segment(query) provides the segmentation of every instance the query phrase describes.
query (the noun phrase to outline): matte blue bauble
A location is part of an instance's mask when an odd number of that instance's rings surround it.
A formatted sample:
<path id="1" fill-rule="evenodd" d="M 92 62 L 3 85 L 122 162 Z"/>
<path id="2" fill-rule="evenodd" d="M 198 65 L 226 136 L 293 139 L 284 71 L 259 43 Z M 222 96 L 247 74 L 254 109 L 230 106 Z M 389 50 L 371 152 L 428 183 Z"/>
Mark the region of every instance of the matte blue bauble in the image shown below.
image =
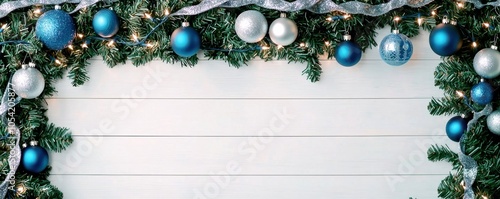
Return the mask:
<path id="1" fill-rule="evenodd" d="M 467 121 L 466 119 L 461 117 L 462 116 L 456 116 L 454 117 L 453 117 L 447 122 L 446 127 L 446 133 L 449 138 L 450 139 L 456 142 L 460 142 L 459 141 L 464 132 L 466 131 L 467 127 Z"/>
<path id="2" fill-rule="evenodd" d="M 390 65 L 395 66 L 399 66 L 404 64 L 408 62 L 412 55 L 413 51 L 413 47 L 412 43 L 410 39 L 404 35 L 397 33 L 391 33 L 384 38 L 380 43 L 379 52 L 381 57 L 383 61 Z"/>
<path id="3" fill-rule="evenodd" d="M 491 102 L 493 98 L 493 87 L 488 83 L 484 82 L 480 82 L 472 87 L 471 92 L 471 97 L 474 102 L 480 105 L 485 105 Z"/>
<path id="4" fill-rule="evenodd" d="M 60 10 L 50 10 L 42 15 L 38 20 L 36 24 L 36 35 L 41 42 L 48 48 L 52 50 L 62 50 L 71 43 L 76 33 L 75 25 L 70 15 L 64 11 Z"/>
<path id="5" fill-rule="evenodd" d="M 103 9 L 99 11 L 94 15 L 94 17 L 92 23 L 94 30 L 99 36 L 106 38 L 112 37 L 113 36 L 118 32 L 119 28 L 119 19 L 117 15 L 113 10 L 107 9 Z"/>
<path id="6" fill-rule="evenodd" d="M 187 26 L 189 27 L 181 27 L 177 29 L 172 33 L 171 38 L 171 43 L 173 51 L 178 55 L 182 57 L 190 57 L 196 54 L 200 50 L 201 44 L 201 40 L 200 36 L 196 30 L 191 27 Z"/>
<path id="7" fill-rule="evenodd" d="M 429 41 L 431 49 L 437 54 L 441 56 L 448 56 L 452 55 L 460 49 L 462 45 L 462 39 L 460 35 L 459 30 L 453 25 L 445 23 L 441 23 L 434 28 L 431 32 L 429 37 Z"/>
<path id="8" fill-rule="evenodd" d="M 349 67 L 354 65 L 358 63 L 361 59 L 362 53 L 360 46 L 354 42 L 350 41 L 343 41 L 336 46 L 334 56 L 336 58 L 337 62 L 343 66 Z"/>
<path id="9" fill-rule="evenodd" d="M 23 165 L 24 169 L 32 173 L 39 173 L 46 169 L 48 165 L 49 159 L 49 157 L 47 151 L 43 148 L 39 146 L 28 146 L 22 150 L 21 163 Z"/>

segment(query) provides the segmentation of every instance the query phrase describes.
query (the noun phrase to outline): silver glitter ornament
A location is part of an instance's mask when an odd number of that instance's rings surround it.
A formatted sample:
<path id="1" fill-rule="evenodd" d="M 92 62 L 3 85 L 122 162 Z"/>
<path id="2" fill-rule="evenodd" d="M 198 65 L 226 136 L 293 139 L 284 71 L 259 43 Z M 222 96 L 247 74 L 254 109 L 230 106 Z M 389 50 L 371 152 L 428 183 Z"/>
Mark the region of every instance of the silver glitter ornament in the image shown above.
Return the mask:
<path id="1" fill-rule="evenodd" d="M 284 46 L 291 44 L 294 42 L 298 35 L 298 30 L 297 26 L 294 21 L 288 19 L 284 13 L 282 13 L 280 18 L 277 19 L 272 22 L 269 29 L 269 35 L 272 41 L 276 44 Z"/>
<path id="2" fill-rule="evenodd" d="M 41 72 L 35 68 L 34 69 L 35 64 L 31 63 L 28 65 L 23 65 L 23 67 L 15 72 L 12 78 L 12 87 L 15 93 L 21 97 L 28 99 L 32 99 L 37 97 L 41 94 L 44 89 L 45 84 L 45 80 Z"/>
<path id="3" fill-rule="evenodd" d="M 268 28 L 268 24 L 266 19 L 263 14 L 257 11 L 253 10 L 249 10 L 242 13 L 238 16 L 235 22 L 235 29 L 237 34 L 239 38 L 246 42 L 250 43 L 254 43 L 258 42 L 264 38 L 267 32 Z"/>
<path id="4" fill-rule="evenodd" d="M 500 75 L 500 52 L 497 51 L 497 47 L 495 46 L 490 47 L 492 48 L 485 48 L 479 51 L 475 56 L 473 61 L 473 65 L 475 72 L 479 75 L 484 78 L 491 79 L 496 77 Z"/>
<path id="5" fill-rule="evenodd" d="M 496 110 L 494 111 L 488 115 L 487 120 L 487 126 L 489 130 L 493 133 L 497 135 L 500 135 L 500 110 Z"/>

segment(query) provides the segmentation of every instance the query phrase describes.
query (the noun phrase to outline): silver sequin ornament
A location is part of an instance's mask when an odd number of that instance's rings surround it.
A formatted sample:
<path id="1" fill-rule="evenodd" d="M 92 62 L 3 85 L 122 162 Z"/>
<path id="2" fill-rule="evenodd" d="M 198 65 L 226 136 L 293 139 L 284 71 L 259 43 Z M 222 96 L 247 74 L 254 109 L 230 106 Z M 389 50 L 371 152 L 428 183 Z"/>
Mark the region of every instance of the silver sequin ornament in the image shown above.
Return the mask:
<path id="1" fill-rule="evenodd" d="M 286 14 L 282 13 L 280 18 L 277 19 L 272 22 L 269 29 L 269 35 L 272 41 L 276 44 L 283 46 L 289 45 L 293 43 L 297 37 L 298 35 L 298 30 L 297 26 L 294 21 L 290 20 L 291 19 L 286 18 Z"/>
<path id="2" fill-rule="evenodd" d="M 44 89 L 45 84 L 45 80 L 41 72 L 35 68 L 34 69 L 35 63 L 31 63 L 28 65 L 23 65 L 21 69 L 17 70 L 14 74 L 12 78 L 12 87 L 15 93 L 21 97 L 27 99 L 32 99 L 37 97 L 41 94 Z"/>
<path id="3" fill-rule="evenodd" d="M 268 28 L 268 24 L 266 19 L 263 14 L 257 11 L 253 10 L 249 10 L 242 13 L 238 16 L 235 22 L 235 29 L 237 34 L 239 38 L 246 42 L 250 43 L 254 43 L 258 42 L 264 38 L 267 32 Z"/>
<path id="4" fill-rule="evenodd" d="M 489 130 L 493 133 L 497 135 L 500 135 L 500 110 L 496 110 L 494 111 L 488 115 L 487 120 L 487 126 Z"/>
<path id="5" fill-rule="evenodd" d="M 491 79 L 496 77 L 500 75 L 500 52 L 497 51 L 497 47 L 495 46 L 491 46 L 491 48 L 485 48 L 479 51 L 475 56 L 473 61 L 473 65 L 475 72 L 479 75 L 484 78 Z"/>

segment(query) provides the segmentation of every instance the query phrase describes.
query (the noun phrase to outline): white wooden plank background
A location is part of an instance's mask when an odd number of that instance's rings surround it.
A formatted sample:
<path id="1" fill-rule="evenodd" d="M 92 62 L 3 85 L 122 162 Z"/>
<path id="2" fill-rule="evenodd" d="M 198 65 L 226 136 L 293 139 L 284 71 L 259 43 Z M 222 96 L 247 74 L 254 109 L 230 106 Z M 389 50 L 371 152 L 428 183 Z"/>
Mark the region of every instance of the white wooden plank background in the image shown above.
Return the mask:
<path id="1" fill-rule="evenodd" d="M 285 61 L 264 62 L 258 59 L 239 69 L 229 68 L 225 62 L 202 60 L 195 68 L 185 68 L 156 61 L 137 68 L 128 64 L 109 69 L 100 59 L 92 60 L 89 69 L 90 81 L 81 87 L 73 88 L 67 78 L 56 83 L 58 94 L 47 101 L 50 121 L 73 130 L 75 142 L 68 150 L 60 154 L 51 154 L 52 180 L 65 194 L 65 198 L 197 198 L 260 199 L 347 198 L 437 198 L 437 186 L 452 167 L 445 163 L 433 163 L 426 160 L 426 151 L 429 144 L 437 143 L 457 147 L 445 136 L 444 127 L 448 118 L 430 116 L 426 107 L 431 97 L 443 95 L 441 91 L 433 86 L 433 72 L 440 60 L 430 49 L 427 43 L 428 33 L 413 39 L 415 52 L 411 61 L 402 67 L 389 66 L 380 60 L 377 49 L 369 50 L 358 65 L 350 68 L 341 67 L 333 60 L 322 60 L 324 72 L 320 82 L 310 83 L 300 75 L 305 66 L 301 64 L 289 64 Z M 379 42 L 390 31 L 380 30 Z"/>

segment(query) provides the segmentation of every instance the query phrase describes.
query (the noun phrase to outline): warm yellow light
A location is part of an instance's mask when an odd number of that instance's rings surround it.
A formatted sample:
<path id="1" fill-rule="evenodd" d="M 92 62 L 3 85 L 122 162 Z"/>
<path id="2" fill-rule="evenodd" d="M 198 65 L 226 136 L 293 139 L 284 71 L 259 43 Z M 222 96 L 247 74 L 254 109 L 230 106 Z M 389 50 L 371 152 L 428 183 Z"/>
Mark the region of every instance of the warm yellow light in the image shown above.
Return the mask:
<path id="1" fill-rule="evenodd" d="M 304 47 L 306 47 L 306 44 L 303 42 L 302 42 L 298 45 L 303 48 Z"/>
<path id="2" fill-rule="evenodd" d="M 38 15 L 42 13 L 42 9 L 40 8 L 36 8 L 33 12 L 33 13 Z"/>
<path id="3" fill-rule="evenodd" d="M 328 46 L 330 46 L 330 42 L 329 41 L 325 41 L 325 45 Z"/>
<path id="4" fill-rule="evenodd" d="M 72 50 L 74 49 L 73 45 L 68 45 L 68 47 L 71 51 Z"/>
<path id="5" fill-rule="evenodd" d="M 262 51 L 263 50 L 267 50 L 271 48 L 268 46 L 261 46 Z"/>
<path id="6" fill-rule="evenodd" d="M 278 49 L 282 49 L 284 47 L 282 45 L 278 45 L 277 47 Z"/>
<path id="7" fill-rule="evenodd" d="M 423 22 L 423 18 L 419 18 L 417 19 L 417 23 L 420 27 L 421 26 Z"/>
<path id="8" fill-rule="evenodd" d="M 84 36 L 83 34 L 79 33 L 77 35 L 78 38 L 82 39 Z"/>
<path id="9" fill-rule="evenodd" d="M 60 61 L 57 59 L 55 59 L 55 62 L 57 65 L 61 65 L 62 64 L 61 61 Z"/>
<path id="10" fill-rule="evenodd" d="M 465 6 L 463 2 L 458 2 L 457 4 L 458 8 L 464 8 L 464 6 Z"/>
<path id="11" fill-rule="evenodd" d="M 482 199 L 488 199 L 488 197 L 484 195 L 482 195 Z"/>
<path id="12" fill-rule="evenodd" d="M 344 19 L 347 19 L 351 16 L 349 14 L 345 14 L 344 16 L 343 14 Z"/>
<path id="13" fill-rule="evenodd" d="M 458 97 L 463 98 L 465 96 L 463 92 L 464 91 L 456 91 L 456 95 L 457 93 Z M 463 182 L 463 181 L 462 180 L 462 182 Z"/>
<path id="14" fill-rule="evenodd" d="M 151 43 L 148 42 L 148 44 L 147 42 L 145 46 L 148 48 L 153 48 L 155 45 Z"/>
<path id="15" fill-rule="evenodd" d="M 167 16 L 171 13 L 170 12 L 169 9 L 167 8 L 164 13 L 166 17 Z"/>
<path id="16" fill-rule="evenodd" d="M 83 43 L 81 46 L 83 47 L 81 48 L 88 48 L 88 47 L 87 43 Z"/>
<path id="17" fill-rule="evenodd" d="M 397 22 L 401 20 L 401 18 L 399 17 L 395 17 L 394 20 L 395 21 Z"/>
<path id="18" fill-rule="evenodd" d="M 465 189 L 466 188 L 465 183 L 464 181 L 461 181 L 460 185 Z"/>
<path id="19" fill-rule="evenodd" d="M 475 48 L 477 47 L 477 42 L 473 41 L 475 42 L 472 42 L 472 47 Z"/>
<path id="20" fill-rule="evenodd" d="M 136 34 L 132 34 L 132 37 L 133 41 L 138 42 L 138 38 Z"/>
<path id="21" fill-rule="evenodd" d="M 435 10 L 434 9 L 431 13 L 432 16 L 435 16 L 437 14 Z"/>
<path id="22" fill-rule="evenodd" d="M 1 28 L 2 29 L 6 29 L 8 25 L 7 24 L 3 24 Z"/>
<path id="23" fill-rule="evenodd" d="M 109 41 L 110 42 L 106 45 L 109 47 L 113 47 L 114 43 L 115 43 L 114 40 L 113 40 Z"/>
<path id="24" fill-rule="evenodd" d="M 150 14 L 146 13 L 144 14 L 145 18 L 151 19 L 152 18 Z"/>
<path id="25" fill-rule="evenodd" d="M 333 20 L 332 17 L 327 17 L 326 20 L 327 21 L 331 22 Z"/>
<path id="26" fill-rule="evenodd" d="M 485 28 L 489 28 L 490 26 L 490 24 L 486 22 L 484 23 L 483 24 L 483 25 Z"/>

